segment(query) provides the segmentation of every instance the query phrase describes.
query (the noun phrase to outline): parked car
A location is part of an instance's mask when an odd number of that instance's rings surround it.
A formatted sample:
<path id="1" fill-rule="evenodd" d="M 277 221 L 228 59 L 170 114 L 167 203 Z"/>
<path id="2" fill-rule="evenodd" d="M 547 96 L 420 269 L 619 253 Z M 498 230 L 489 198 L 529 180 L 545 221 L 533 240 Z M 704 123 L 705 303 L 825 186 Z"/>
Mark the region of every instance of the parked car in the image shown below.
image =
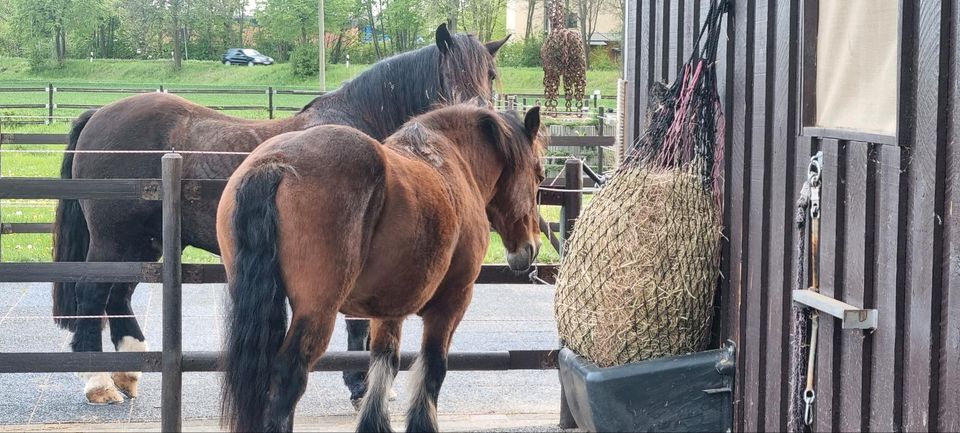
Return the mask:
<path id="1" fill-rule="evenodd" d="M 254 66 L 255 64 L 270 65 L 274 63 L 274 59 L 264 55 L 253 49 L 230 48 L 222 55 L 222 61 L 224 65 L 237 64 L 250 66 Z"/>

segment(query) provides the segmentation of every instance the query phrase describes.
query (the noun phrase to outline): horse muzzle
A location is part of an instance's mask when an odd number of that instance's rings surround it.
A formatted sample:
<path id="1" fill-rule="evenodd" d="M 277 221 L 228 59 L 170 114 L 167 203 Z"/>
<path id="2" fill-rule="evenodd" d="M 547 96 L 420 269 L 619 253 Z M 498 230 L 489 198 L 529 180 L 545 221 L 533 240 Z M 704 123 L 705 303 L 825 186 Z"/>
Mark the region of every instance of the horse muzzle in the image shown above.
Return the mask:
<path id="1" fill-rule="evenodd" d="M 530 269 L 530 268 L 538 254 L 539 247 L 531 242 L 525 242 L 517 250 L 512 252 L 510 251 L 507 252 L 507 260 L 509 268 L 513 271 L 522 272 Z"/>

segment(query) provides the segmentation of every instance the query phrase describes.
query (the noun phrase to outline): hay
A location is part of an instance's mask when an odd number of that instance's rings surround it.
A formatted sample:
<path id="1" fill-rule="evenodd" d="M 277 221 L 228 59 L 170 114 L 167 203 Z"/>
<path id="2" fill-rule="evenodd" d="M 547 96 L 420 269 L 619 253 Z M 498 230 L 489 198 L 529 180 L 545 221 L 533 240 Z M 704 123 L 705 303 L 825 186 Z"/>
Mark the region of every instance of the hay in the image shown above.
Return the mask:
<path id="1" fill-rule="evenodd" d="M 690 164 L 683 168 L 667 169 L 637 168 L 621 171 L 590 202 L 579 219 L 558 276 L 555 307 L 559 333 L 564 344 L 601 366 L 613 366 L 652 358 L 701 350 L 707 339 L 715 287 L 719 271 L 717 260 L 722 230 L 712 190 L 704 187 L 698 164 Z"/>

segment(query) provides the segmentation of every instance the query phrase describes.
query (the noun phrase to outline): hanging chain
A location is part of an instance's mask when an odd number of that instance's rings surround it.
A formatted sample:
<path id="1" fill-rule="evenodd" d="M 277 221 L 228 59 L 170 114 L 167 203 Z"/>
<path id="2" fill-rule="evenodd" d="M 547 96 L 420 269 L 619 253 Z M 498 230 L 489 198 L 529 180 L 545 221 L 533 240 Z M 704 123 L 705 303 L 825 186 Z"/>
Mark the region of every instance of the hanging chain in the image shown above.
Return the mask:
<path id="1" fill-rule="evenodd" d="M 809 209 L 811 246 L 809 258 L 810 262 L 811 282 L 809 290 L 819 292 L 819 262 L 818 258 L 819 246 L 820 218 L 820 199 L 822 164 L 822 151 L 812 157 L 808 170 L 807 184 L 804 185 L 804 193 L 809 188 Z M 803 397 L 805 403 L 804 422 L 808 427 L 813 423 L 816 394 L 814 387 L 815 371 L 819 324 L 819 313 L 813 309 L 810 315 L 809 349 L 808 354 L 806 385 Z"/>

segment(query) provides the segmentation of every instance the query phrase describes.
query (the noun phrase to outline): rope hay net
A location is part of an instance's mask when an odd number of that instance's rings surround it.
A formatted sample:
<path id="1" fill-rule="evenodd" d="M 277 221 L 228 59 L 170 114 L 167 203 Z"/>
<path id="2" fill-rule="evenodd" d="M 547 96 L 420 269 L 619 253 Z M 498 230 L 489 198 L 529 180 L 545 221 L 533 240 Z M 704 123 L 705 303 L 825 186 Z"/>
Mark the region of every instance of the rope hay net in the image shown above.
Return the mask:
<path id="1" fill-rule="evenodd" d="M 680 80 L 651 93 L 647 131 L 604 187 L 587 204 L 567 246 L 556 284 L 555 312 L 562 343 L 603 368 L 658 357 L 701 351 L 708 340 L 713 308 L 714 292 L 718 282 L 722 224 L 723 113 L 716 87 L 715 59 L 721 19 L 725 9 L 723 0 L 714 0 L 696 44 L 704 46 L 684 67 Z"/>

